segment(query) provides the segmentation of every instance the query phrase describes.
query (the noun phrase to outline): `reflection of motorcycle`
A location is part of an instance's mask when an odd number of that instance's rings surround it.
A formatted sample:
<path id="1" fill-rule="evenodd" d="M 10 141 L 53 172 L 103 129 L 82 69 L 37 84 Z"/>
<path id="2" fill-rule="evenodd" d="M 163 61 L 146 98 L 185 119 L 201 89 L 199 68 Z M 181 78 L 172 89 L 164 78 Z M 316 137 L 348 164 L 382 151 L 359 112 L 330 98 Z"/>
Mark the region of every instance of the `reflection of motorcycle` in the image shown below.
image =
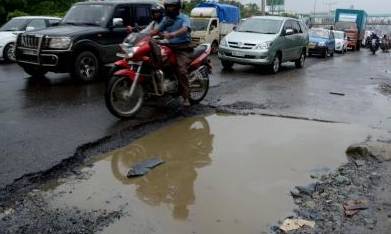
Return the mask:
<path id="1" fill-rule="evenodd" d="M 107 107 L 112 114 L 120 118 L 129 118 L 136 114 L 142 106 L 145 97 L 179 96 L 180 89 L 177 78 L 174 71 L 177 61 L 175 53 L 168 47 L 151 38 L 148 34 L 142 33 L 131 33 L 120 46 L 125 54 L 123 59 L 115 63 L 115 69 L 117 70 L 110 79 L 107 86 L 105 98 Z M 192 61 L 188 69 L 189 73 L 190 103 L 196 104 L 203 100 L 207 93 L 209 88 L 209 76 L 211 68 L 209 64 L 208 57 L 211 51 L 210 45 L 201 45 L 194 49 L 192 54 L 188 53 Z"/>
<path id="2" fill-rule="evenodd" d="M 371 42 L 370 47 L 370 51 L 371 51 L 374 56 L 379 48 L 379 40 L 377 39 L 372 39 Z"/>
<path id="3" fill-rule="evenodd" d="M 390 47 L 390 43 L 389 43 L 388 39 L 384 38 L 382 38 L 380 42 L 380 48 L 381 48 L 383 52 L 387 52 L 388 51 Z"/>
<path id="4" fill-rule="evenodd" d="M 173 216 L 178 219 L 186 219 L 189 213 L 188 206 L 194 203 L 195 198 L 194 189 L 194 184 L 197 177 L 197 168 L 205 167 L 211 163 L 210 155 L 213 149 L 213 136 L 210 132 L 209 124 L 204 117 L 186 119 L 165 130 L 161 130 L 143 138 L 128 146 L 114 153 L 111 160 L 112 171 L 115 177 L 124 184 L 135 185 L 137 196 L 144 202 L 151 205 L 169 204 L 173 206 Z M 127 173 L 130 167 L 138 162 L 159 156 L 166 163 L 158 167 L 145 176 L 138 178 L 127 178 Z"/>

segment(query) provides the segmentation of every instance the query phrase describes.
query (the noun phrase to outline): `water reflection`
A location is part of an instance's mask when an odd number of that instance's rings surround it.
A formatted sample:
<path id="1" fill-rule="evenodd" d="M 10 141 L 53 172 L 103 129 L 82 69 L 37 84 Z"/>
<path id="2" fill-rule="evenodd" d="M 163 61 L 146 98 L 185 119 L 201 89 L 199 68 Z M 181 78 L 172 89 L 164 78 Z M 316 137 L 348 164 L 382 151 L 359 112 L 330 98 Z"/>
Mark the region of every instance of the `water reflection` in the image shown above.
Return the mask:
<path id="1" fill-rule="evenodd" d="M 113 153 L 111 163 L 113 175 L 124 184 L 136 186 L 136 191 L 138 198 L 148 204 L 156 206 L 166 204 L 172 207 L 173 217 L 177 219 L 187 219 L 189 215 L 189 206 L 194 204 L 195 199 L 194 186 L 197 176 L 197 169 L 206 166 L 212 162 L 210 155 L 213 149 L 213 140 L 214 136 L 210 131 L 209 124 L 205 118 L 199 117 L 197 118 L 187 119 L 167 129 L 162 130 L 141 139 L 127 147 Z M 130 167 L 136 163 L 154 157 L 159 157 L 167 163 L 156 168 L 144 177 L 129 179 L 125 176 Z"/>

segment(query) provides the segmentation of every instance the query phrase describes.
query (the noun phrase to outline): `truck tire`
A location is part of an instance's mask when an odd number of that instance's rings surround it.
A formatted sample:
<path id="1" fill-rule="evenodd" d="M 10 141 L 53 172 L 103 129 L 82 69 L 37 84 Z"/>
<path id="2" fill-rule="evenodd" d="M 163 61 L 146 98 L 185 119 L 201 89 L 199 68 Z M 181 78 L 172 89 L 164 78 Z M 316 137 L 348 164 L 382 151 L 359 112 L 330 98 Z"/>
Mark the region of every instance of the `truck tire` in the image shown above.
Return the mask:
<path id="1" fill-rule="evenodd" d="M 10 43 L 6 45 L 3 52 L 3 57 L 6 63 L 7 62 L 14 62 L 16 61 L 15 56 L 15 43 Z"/>
<path id="2" fill-rule="evenodd" d="M 100 63 L 96 55 L 93 53 L 89 51 L 83 51 L 77 56 L 75 61 L 72 73 L 72 76 L 82 81 L 86 82 L 90 82 L 98 79 L 100 71 Z"/>
<path id="3" fill-rule="evenodd" d="M 221 64 L 222 64 L 224 70 L 232 70 L 234 63 L 229 61 L 221 60 Z"/>
<path id="4" fill-rule="evenodd" d="M 47 72 L 47 71 L 39 67 L 24 65 L 23 67 L 24 71 L 32 77 L 34 78 L 35 77 L 44 77 Z"/>
<path id="5" fill-rule="evenodd" d="M 219 45 L 217 41 L 214 41 L 211 45 L 211 53 L 213 54 L 217 54 L 219 49 Z"/>

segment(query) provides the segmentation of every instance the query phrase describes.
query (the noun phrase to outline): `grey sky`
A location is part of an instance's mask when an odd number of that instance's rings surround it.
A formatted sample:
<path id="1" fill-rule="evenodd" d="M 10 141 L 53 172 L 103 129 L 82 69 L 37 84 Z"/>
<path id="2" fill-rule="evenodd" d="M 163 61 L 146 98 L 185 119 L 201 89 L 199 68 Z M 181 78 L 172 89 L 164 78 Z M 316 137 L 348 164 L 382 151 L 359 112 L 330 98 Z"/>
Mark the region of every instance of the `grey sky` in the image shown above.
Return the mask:
<path id="1" fill-rule="evenodd" d="M 368 13 L 372 14 L 383 13 L 387 13 L 391 14 L 391 0 L 317 0 L 317 11 L 327 11 L 328 9 L 327 3 L 337 3 L 330 8 L 346 8 L 354 5 L 355 9 L 365 9 Z M 286 10 L 298 12 L 303 13 L 313 12 L 314 6 L 314 0 L 285 0 Z M 240 0 L 240 2 L 245 3 L 251 2 L 260 3 L 260 0 Z"/>

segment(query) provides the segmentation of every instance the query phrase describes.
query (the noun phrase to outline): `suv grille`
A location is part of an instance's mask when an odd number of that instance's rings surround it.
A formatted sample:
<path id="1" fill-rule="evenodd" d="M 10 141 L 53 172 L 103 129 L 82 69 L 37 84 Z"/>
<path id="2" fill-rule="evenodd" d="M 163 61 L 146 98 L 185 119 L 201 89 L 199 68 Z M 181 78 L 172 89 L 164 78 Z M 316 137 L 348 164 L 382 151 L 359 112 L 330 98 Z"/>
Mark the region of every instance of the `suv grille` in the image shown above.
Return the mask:
<path id="1" fill-rule="evenodd" d="M 41 38 L 33 35 L 21 35 L 19 43 L 23 47 L 34 49 L 38 49 L 39 43 Z"/>

